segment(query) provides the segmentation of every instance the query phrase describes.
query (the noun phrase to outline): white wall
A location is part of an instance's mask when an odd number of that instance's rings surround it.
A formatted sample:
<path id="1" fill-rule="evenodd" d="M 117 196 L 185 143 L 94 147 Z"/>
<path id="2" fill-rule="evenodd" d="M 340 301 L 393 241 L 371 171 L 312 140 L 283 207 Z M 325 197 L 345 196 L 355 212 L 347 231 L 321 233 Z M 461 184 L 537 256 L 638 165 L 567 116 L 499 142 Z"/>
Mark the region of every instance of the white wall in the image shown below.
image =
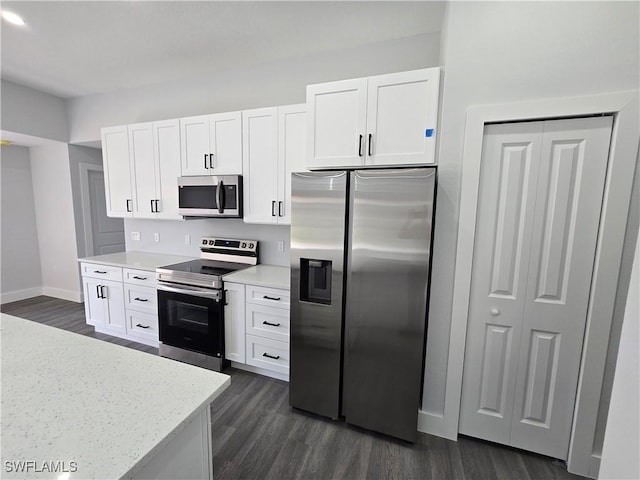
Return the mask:
<path id="1" fill-rule="evenodd" d="M 68 141 L 69 135 L 66 106 L 63 99 L 5 80 L 1 80 L 0 93 L 2 98 L 1 107 L 2 130 L 62 141 Z"/>
<path id="2" fill-rule="evenodd" d="M 35 212 L 29 151 L 26 147 L 12 146 L 2 146 L 0 152 L 0 175 L 1 179 L 0 200 L 0 248 L 1 252 L 0 303 L 18 300 L 41 294 L 42 278 Z"/>
<path id="3" fill-rule="evenodd" d="M 607 423 L 599 475 L 600 479 L 640 479 L 640 406 L 640 359 L 638 345 L 640 337 L 640 303 L 639 299 L 640 287 L 640 239 L 636 244 L 635 257 L 629 289 L 630 294 L 627 301 L 619 347 L 615 374 L 610 402 L 610 412 Z"/>
<path id="4" fill-rule="evenodd" d="M 87 96 L 68 100 L 71 143 L 81 143 L 94 142 L 100 139 L 100 127 L 202 114 L 298 103 L 305 102 L 306 84 L 415 69 L 438 65 L 440 44 L 438 34 L 427 34 L 345 50 L 264 64 L 231 71 L 217 71 L 213 64 L 210 74 L 194 78 L 105 94 Z"/>
<path id="5" fill-rule="evenodd" d="M 57 142 L 50 145 L 30 148 L 31 165 L 36 218 L 42 275 L 43 294 L 74 301 L 80 301 L 80 287 L 75 230 L 71 181 L 69 165 L 69 152 L 67 143 Z"/>
<path id="6" fill-rule="evenodd" d="M 126 251 L 144 251 L 198 257 L 200 254 L 198 241 L 204 236 L 217 236 L 223 238 L 233 238 L 259 241 L 259 263 L 276 265 L 289 266 L 289 254 L 290 230 L 289 226 L 249 225 L 245 224 L 239 219 L 203 219 L 182 221 L 131 219 L 125 219 Z M 131 240 L 131 232 L 140 232 L 140 241 Z M 283 241 L 285 246 L 285 252 L 278 252 L 278 241 Z M 186 245 L 184 239 L 187 234 L 191 236 L 191 245 Z M 160 242 L 154 242 L 154 233 L 159 233 Z"/>
<path id="7" fill-rule="evenodd" d="M 443 31 L 442 59 L 445 69 L 439 152 L 439 180 L 429 323 L 422 409 L 436 419 L 444 413 L 448 353 L 459 208 L 460 185 L 466 112 L 470 105 L 514 102 L 547 98 L 593 94 L 638 88 L 639 80 L 639 3 L 631 2 L 450 2 Z M 450 423 L 457 419 L 442 419 Z"/>
<path id="8" fill-rule="evenodd" d="M 80 146 L 68 145 L 69 157 L 69 164 L 73 203 L 73 209 L 75 228 L 76 241 L 78 258 L 86 257 L 85 230 L 82 205 L 81 182 L 85 180 L 81 177 L 80 166 L 88 164 L 102 166 L 102 152 L 98 149 Z"/>

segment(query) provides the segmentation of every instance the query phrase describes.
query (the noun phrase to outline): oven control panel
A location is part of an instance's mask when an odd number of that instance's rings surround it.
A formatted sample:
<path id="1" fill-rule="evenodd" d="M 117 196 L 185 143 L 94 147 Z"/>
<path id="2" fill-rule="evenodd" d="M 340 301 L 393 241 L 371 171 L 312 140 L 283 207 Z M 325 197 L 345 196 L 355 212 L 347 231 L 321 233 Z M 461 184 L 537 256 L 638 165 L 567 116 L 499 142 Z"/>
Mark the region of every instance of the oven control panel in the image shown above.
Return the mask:
<path id="1" fill-rule="evenodd" d="M 200 244 L 200 250 L 204 252 L 217 251 L 233 254 L 234 251 L 241 255 L 241 252 L 257 254 L 258 240 L 225 239 L 210 237 L 202 237 Z"/>

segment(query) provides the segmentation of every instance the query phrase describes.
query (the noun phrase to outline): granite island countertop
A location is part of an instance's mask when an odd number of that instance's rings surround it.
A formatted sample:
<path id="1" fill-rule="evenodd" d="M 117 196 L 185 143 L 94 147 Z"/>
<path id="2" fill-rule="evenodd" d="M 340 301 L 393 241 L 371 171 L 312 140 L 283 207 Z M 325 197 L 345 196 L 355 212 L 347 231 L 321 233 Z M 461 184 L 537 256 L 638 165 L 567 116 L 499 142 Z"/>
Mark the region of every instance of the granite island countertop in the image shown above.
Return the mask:
<path id="1" fill-rule="evenodd" d="M 133 476 L 159 451 L 230 384 L 229 376 L 8 315 L 0 314 L 0 337 L 2 344 L 2 408 L 1 412 L 3 477 L 58 479 L 59 473 L 35 472 L 7 473 L 6 462 L 30 461 L 41 462 L 64 462 L 67 469 L 73 461 L 78 471 L 70 474 L 69 479 L 106 478 L 112 479 Z"/>
<path id="2" fill-rule="evenodd" d="M 273 288 L 290 290 L 290 270 L 288 267 L 260 264 L 255 266 L 237 271 L 233 273 L 225 275 L 222 279 L 225 281 Z"/>
<path id="3" fill-rule="evenodd" d="M 190 261 L 196 259 L 196 257 L 191 257 L 154 253 L 146 252 L 128 251 L 82 258 L 78 259 L 79 262 L 95 263 L 104 265 L 153 271 L 157 268 L 160 267 L 177 263 Z"/>

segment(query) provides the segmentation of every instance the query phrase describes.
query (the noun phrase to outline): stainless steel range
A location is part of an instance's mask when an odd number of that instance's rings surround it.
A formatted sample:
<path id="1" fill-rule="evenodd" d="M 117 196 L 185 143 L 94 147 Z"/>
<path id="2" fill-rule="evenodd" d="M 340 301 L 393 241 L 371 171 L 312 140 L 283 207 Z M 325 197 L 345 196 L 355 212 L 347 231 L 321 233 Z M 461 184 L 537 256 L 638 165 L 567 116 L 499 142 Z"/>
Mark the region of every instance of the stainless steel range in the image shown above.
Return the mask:
<path id="1" fill-rule="evenodd" d="M 203 236 L 200 243 L 201 259 L 157 268 L 158 309 L 160 344 L 159 349 L 160 355 L 221 372 L 224 365 L 224 311 L 225 299 L 222 276 L 258 264 L 258 242 L 254 240 L 223 239 Z"/>

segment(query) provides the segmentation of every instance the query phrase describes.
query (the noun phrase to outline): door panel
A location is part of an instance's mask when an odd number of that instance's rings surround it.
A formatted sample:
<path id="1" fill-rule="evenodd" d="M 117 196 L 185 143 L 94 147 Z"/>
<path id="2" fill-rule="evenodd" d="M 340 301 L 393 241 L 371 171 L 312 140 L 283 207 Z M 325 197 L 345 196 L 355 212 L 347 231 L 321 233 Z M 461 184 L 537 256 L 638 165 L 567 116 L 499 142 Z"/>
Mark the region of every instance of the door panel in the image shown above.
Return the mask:
<path id="1" fill-rule="evenodd" d="M 153 133 L 151 123 L 128 125 L 130 159 L 134 173 L 132 181 L 133 186 L 136 193 L 133 198 L 133 205 L 134 217 L 139 218 L 155 218 L 156 214 L 152 210 L 153 200 L 157 199 L 156 188 Z"/>
<path id="2" fill-rule="evenodd" d="M 281 215 L 278 219 L 278 224 L 291 224 L 291 173 L 306 171 L 306 125 L 307 117 L 306 104 L 300 104 L 283 107 L 279 107 L 278 112 L 279 155 L 278 170 L 278 198 L 282 204 Z"/>
<path id="3" fill-rule="evenodd" d="M 595 117 L 545 122 L 540 170 L 528 278 L 528 290 L 525 303 L 519 363 L 524 372 L 517 377 L 515 405 L 511 441 L 512 445 L 562 459 L 567 457 L 593 267 L 606 173 L 612 124 L 612 117 Z M 530 406 L 539 404 L 538 416 Z"/>
<path id="4" fill-rule="evenodd" d="M 481 185 L 479 200 L 466 348 L 460 421 L 460 432 L 466 434 L 508 444 L 513 405 L 521 326 L 519 320 L 523 314 L 523 304 L 521 297 L 525 295 L 533 213 L 535 205 L 535 189 L 542 139 L 542 122 L 511 125 L 494 125 L 486 127 L 482 158 Z"/>
<path id="5" fill-rule="evenodd" d="M 213 175 L 211 169 L 205 168 L 205 159 L 204 155 L 210 153 L 209 134 L 209 115 L 202 115 L 193 117 L 181 118 L 180 120 L 181 150 L 181 175 L 185 176 L 200 175 Z"/>
<path id="6" fill-rule="evenodd" d="M 111 217 L 129 217 L 133 216 L 131 205 L 132 197 L 132 172 L 130 168 L 128 133 L 127 126 L 102 128 L 101 134 L 104 169 L 107 215 Z"/>
<path id="7" fill-rule="evenodd" d="M 87 176 L 91 217 L 91 225 L 85 226 L 91 229 L 92 250 L 87 254 L 94 255 L 100 255 L 125 251 L 125 240 L 124 223 L 122 218 L 108 217 L 105 202 L 104 177 L 103 172 L 93 170 L 89 170 Z"/>
<path id="8" fill-rule="evenodd" d="M 231 113 L 216 114 L 210 116 L 210 127 L 211 150 L 214 154 L 212 163 L 213 167 L 213 174 L 218 175 L 225 175 L 242 174 L 242 123 L 241 112 L 229 112 Z"/>
<path id="9" fill-rule="evenodd" d="M 183 219 L 178 213 L 178 192 L 177 179 L 180 175 L 180 133 L 179 120 L 175 119 L 153 123 L 154 154 L 156 165 L 156 185 L 157 213 L 157 218 L 170 219 Z"/>

